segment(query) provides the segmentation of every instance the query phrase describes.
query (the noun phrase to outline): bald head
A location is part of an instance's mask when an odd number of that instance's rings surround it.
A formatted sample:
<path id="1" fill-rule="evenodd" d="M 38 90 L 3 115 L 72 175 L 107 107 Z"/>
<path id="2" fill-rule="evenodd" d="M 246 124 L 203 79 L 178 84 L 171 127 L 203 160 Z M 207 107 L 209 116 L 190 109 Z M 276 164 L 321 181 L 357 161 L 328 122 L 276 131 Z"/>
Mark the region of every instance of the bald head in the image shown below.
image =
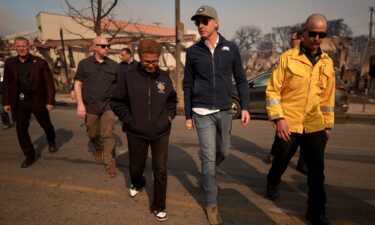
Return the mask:
<path id="1" fill-rule="evenodd" d="M 306 21 L 306 28 L 308 29 L 312 27 L 312 26 L 327 27 L 327 18 L 322 14 L 313 14 L 309 16 Z"/>
<path id="2" fill-rule="evenodd" d="M 110 46 L 107 39 L 105 37 L 101 36 L 98 36 L 93 39 L 93 46 L 94 52 L 96 57 L 99 57 L 96 59 L 101 59 L 108 55 Z"/>
<path id="3" fill-rule="evenodd" d="M 108 44 L 108 42 L 106 38 L 102 36 L 98 36 L 93 39 L 93 43 L 94 45 L 99 44 Z"/>

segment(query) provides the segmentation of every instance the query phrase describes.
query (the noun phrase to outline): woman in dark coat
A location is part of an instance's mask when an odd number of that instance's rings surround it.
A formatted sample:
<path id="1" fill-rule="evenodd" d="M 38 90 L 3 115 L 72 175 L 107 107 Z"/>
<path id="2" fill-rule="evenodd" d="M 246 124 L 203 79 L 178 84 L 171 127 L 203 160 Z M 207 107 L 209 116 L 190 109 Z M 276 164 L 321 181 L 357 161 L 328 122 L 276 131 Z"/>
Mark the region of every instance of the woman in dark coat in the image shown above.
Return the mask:
<path id="1" fill-rule="evenodd" d="M 167 220 L 166 203 L 167 173 L 167 164 L 169 137 L 171 128 L 171 123 L 176 114 L 176 109 L 177 97 L 168 73 L 158 68 L 159 57 L 161 53 L 161 47 L 154 39 L 145 39 L 139 43 L 138 49 L 138 53 L 140 57 L 140 64 L 135 68 L 130 68 L 126 73 L 119 73 L 117 77 L 117 87 L 114 95 L 111 101 L 111 107 L 113 111 L 119 118 L 122 123 L 123 131 L 127 134 L 130 164 L 129 168 L 131 180 L 130 194 L 133 198 L 143 189 L 146 184 L 144 174 L 145 166 L 148 153 L 148 148 L 150 145 L 152 157 L 152 166 L 154 181 L 154 187 L 153 202 L 151 208 L 157 220 L 162 221 Z"/>

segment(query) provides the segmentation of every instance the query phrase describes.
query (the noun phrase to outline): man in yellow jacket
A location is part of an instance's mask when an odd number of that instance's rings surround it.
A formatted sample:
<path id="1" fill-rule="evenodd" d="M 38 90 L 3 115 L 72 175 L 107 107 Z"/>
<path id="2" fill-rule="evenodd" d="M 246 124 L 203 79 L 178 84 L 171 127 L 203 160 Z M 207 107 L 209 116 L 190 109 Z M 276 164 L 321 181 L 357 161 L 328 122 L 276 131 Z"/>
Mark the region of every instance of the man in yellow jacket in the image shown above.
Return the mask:
<path id="1" fill-rule="evenodd" d="M 308 170 L 307 181 L 309 187 L 306 219 L 315 224 L 330 224 L 325 215 L 326 196 L 324 186 L 324 150 L 332 128 L 334 124 L 334 104 L 335 78 L 332 59 L 320 50 L 321 40 L 326 36 L 327 26 L 327 18 L 321 14 L 312 14 L 306 21 L 303 30 L 303 41 L 300 46 L 287 51 L 280 56 L 279 63 L 274 70 L 266 91 L 267 109 L 269 117 L 275 124 L 279 146 L 267 178 L 267 196 L 272 200 L 276 200 L 278 196 L 277 188 L 281 178 L 291 158 L 299 145 Z"/>

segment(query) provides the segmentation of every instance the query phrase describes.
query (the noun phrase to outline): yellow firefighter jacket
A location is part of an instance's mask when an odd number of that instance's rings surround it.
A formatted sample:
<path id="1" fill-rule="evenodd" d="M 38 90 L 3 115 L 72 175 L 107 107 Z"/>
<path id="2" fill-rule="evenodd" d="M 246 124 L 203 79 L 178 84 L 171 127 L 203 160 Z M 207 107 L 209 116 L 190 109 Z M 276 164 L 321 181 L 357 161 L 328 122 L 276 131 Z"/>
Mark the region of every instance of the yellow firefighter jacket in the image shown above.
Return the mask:
<path id="1" fill-rule="evenodd" d="M 300 48 L 296 47 L 285 52 L 280 56 L 279 63 L 273 72 L 268 84 L 266 91 L 267 110 L 270 120 L 274 120 L 280 118 L 284 118 L 288 125 L 290 132 L 301 133 L 309 133 L 322 130 L 326 128 L 332 128 L 334 124 L 335 84 L 335 78 L 332 59 L 324 52 L 313 66 L 305 54 L 300 53 Z"/>

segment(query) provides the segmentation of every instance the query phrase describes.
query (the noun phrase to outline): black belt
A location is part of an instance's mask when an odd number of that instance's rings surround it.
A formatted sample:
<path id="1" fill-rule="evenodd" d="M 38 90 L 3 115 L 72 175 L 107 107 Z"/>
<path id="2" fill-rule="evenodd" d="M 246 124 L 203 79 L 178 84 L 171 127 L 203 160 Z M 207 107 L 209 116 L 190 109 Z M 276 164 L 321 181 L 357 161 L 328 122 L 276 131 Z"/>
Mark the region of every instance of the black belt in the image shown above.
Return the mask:
<path id="1" fill-rule="evenodd" d="M 27 99 L 31 99 L 32 95 L 30 94 L 20 93 L 19 96 L 19 100 L 22 100 L 20 101 Z"/>

